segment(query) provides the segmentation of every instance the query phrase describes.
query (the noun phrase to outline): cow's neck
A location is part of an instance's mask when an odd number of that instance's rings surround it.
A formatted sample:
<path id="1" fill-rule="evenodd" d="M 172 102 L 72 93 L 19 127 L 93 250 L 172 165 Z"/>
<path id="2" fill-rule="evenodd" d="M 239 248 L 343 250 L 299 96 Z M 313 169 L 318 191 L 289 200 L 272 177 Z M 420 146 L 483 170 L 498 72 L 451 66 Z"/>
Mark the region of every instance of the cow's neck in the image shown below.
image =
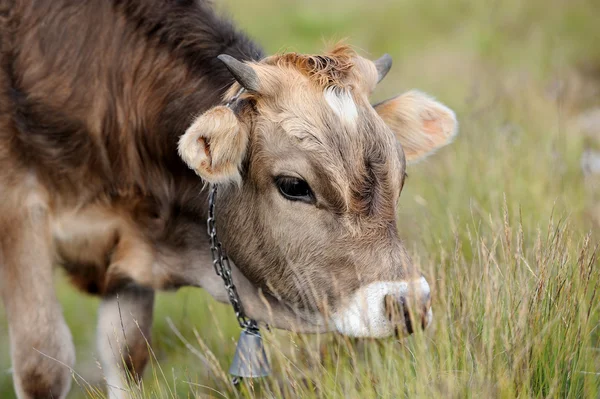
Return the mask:
<path id="1" fill-rule="evenodd" d="M 122 42 L 121 54 L 140 53 L 144 56 L 137 59 L 137 64 L 132 64 L 130 59 L 124 59 L 120 67 L 125 81 L 141 76 L 134 93 L 128 93 L 116 85 L 117 92 L 111 98 L 130 98 L 137 103 L 134 107 L 124 101 L 123 107 L 128 107 L 124 115 L 135 115 L 136 111 L 144 113 L 137 118 L 128 118 L 134 122 L 126 133 L 136 150 L 136 154 L 123 154 L 127 158 L 118 161 L 114 168 L 118 170 L 130 170 L 133 178 L 145 189 L 147 172 L 139 167 L 139 161 L 154 162 L 161 168 L 166 166 L 176 177 L 184 174 L 182 163 L 177 154 L 176 147 L 179 137 L 190 125 L 194 117 L 222 101 L 222 96 L 234 81 L 222 62 L 216 58 L 221 54 L 228 54 L 239 60 L 257 60 L 263 57 L 263 50 L 244 34 L 236 29 L 231 22 L 216 15 L 210 5 L 203 2 L 159 2 L 147 0 L 119 2 L 113 11 L 123 15 L 126 26 L 135 27 L 135 32 L 145 32 L 143 41 Z M 115 153 L 117 149 L 108 149 L 109 153 Z M 120 143 L 121 139 L 113 139 L 112 142 Z M 120 180 L 131 183 L 130 178 Z M 151 69 L 146 68 L 148 64 L 152 65 Z"/>

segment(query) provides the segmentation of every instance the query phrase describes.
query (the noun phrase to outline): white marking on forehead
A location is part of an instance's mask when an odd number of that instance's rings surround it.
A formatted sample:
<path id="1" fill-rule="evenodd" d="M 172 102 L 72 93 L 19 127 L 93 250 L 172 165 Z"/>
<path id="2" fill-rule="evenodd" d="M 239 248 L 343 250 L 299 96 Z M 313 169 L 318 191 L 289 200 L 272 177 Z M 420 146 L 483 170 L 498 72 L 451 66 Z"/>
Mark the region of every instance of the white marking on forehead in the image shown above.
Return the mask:
<path id="1" fill-rule="evenodd" d="M 350 92 L 347 90 L 341 90 L 334 87 L 330 87 L 324 90 L 324 96 L 328 104 L 339 117 L 344 121 L 348 123 L 354 123 L 358 117 L 358 110 Z"/>

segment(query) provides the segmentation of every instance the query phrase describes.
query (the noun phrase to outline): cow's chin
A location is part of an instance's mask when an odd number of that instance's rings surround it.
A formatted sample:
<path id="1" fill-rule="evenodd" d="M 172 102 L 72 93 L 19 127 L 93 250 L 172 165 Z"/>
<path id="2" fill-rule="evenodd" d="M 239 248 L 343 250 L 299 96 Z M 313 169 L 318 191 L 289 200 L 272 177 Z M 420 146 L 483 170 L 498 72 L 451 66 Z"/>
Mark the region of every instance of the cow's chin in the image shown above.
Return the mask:
<path id="1" fill-rule="evenodd" d="M 409 284 L 405 282 L 375 282 L 361 288 L 350 297 L 337 311 L 332 314 L 331 319 L 336 331 L 344 335 L 352 337 L 377 338 L 385 338 L 393 335 L 398 336 L 407 336 L 411 334 L 406 322 L 393 323 L 386 311 L 384 298 L 388 295 L 406 295 L 409 291 Z M 419 323 L 424 329 L 432 323 L 433 315 L 431 308 L 428 308 Z M 429 291 L 429 286 L 423 277 L 418 282 L 422 289 Z"/>
<path id="2" fill-rule="evenodd" d="M 324 333 L 330 331 L 329 325 L 321 314 L 317 312 L 303 311 L 287 304 L 272 295 L 268 294 L 268 290 L 258 287 L 248 279 L 232 261 L 231 267 L 232 278 L 244 309 L 246 316 L 261 323 L 265 323 L 274 328 L 303 333 Z M 198 285 L 206 289 L 213 298 L 223 303 L 229 304 L 229 298 L 222 279 L 214 273 L 211 262 L 207 261 L 211 255 L 207 254 L 207 260 L 201 263 Z"/>

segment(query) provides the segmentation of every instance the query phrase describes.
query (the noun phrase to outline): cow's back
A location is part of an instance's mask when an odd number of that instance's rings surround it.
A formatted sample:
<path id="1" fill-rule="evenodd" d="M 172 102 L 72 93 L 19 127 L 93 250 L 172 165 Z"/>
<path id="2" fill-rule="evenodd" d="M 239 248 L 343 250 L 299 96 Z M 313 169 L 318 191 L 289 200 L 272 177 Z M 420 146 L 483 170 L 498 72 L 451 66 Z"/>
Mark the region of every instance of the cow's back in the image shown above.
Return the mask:
<path id="1" fill-rule="evenodd" d="M 219 53 L 237 49 L 243 59 L 249 53 L 258 53 L 243 36 L 235 36 L 230 25 L 218 19 L 207 6 L 196 2 L 118 1 L 41 0 L 37 1 L 17 1 L 3 21 L 2 84 L 0 139 L 5 152 L 0 161 L 22 170 L 32 171 L 55 192 L 68 192 L 71 197 L 76 193 L 136 189 L 146 193 L 158 184 L 156 179 L 189 173 L 177 157 L 176 142 L 193 117 L 218 101 L 231 78 L 215 58 Z"/>

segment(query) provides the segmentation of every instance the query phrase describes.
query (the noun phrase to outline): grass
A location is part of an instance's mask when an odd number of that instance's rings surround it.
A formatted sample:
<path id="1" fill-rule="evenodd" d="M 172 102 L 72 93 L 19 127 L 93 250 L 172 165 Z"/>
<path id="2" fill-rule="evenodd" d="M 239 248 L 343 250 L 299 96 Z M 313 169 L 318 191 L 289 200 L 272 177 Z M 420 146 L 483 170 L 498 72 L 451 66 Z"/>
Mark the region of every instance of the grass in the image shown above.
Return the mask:
<path id="1" fill-rule="evenodd" d="M 388 51 L 396 64 L 374 96 L 374 102 L 414 87 L 429 92 L 457 111 L 462 130 L 455 143 L 424 162 L 410 166 L 407 184 L 398 211 L 401 234 L 433 286 L 434 327 L 402 341 L 351 340 L 331 334 L 311 337 L 276 330 L 264 336 L 274 370 L 273 377 L 232 388 L 226 374 L 239 332 L 230 307 L 215 302 L 200 290 L 190 289 L 158 296 L 153 334 L 153 358 L 141 387 L 133 387 L 133 397 L 328 397 L 332 398 L 463 397 L 541 397 L 600 398 L 600 266 L 597 259 L 598 229 L 593 222 L 593 194 L 578 163 L 587 141 L 574 121 L 580 112 L 600 104 L 600 77 L 581 72 L 599 67 L 600 4 L 592 0 L 477 1 L 473 0 L 407 0 L 257 1 L 227 0 L 218 6 L 227 11 L 270 52 L 289 50 L 318 52 L 324 39 L 346 38 L 373 59 Z M 101 376 L 94 359 L 95 310 L 99 301 L 77 294 L 59 277 L 57 287 L 78 351 L 77 371 L 92 387 L 77 378 L 69 398 L 102 397 Z M 5 321 L 0 314 L 0 398 L 13 398 L 8 349 Z"/>

